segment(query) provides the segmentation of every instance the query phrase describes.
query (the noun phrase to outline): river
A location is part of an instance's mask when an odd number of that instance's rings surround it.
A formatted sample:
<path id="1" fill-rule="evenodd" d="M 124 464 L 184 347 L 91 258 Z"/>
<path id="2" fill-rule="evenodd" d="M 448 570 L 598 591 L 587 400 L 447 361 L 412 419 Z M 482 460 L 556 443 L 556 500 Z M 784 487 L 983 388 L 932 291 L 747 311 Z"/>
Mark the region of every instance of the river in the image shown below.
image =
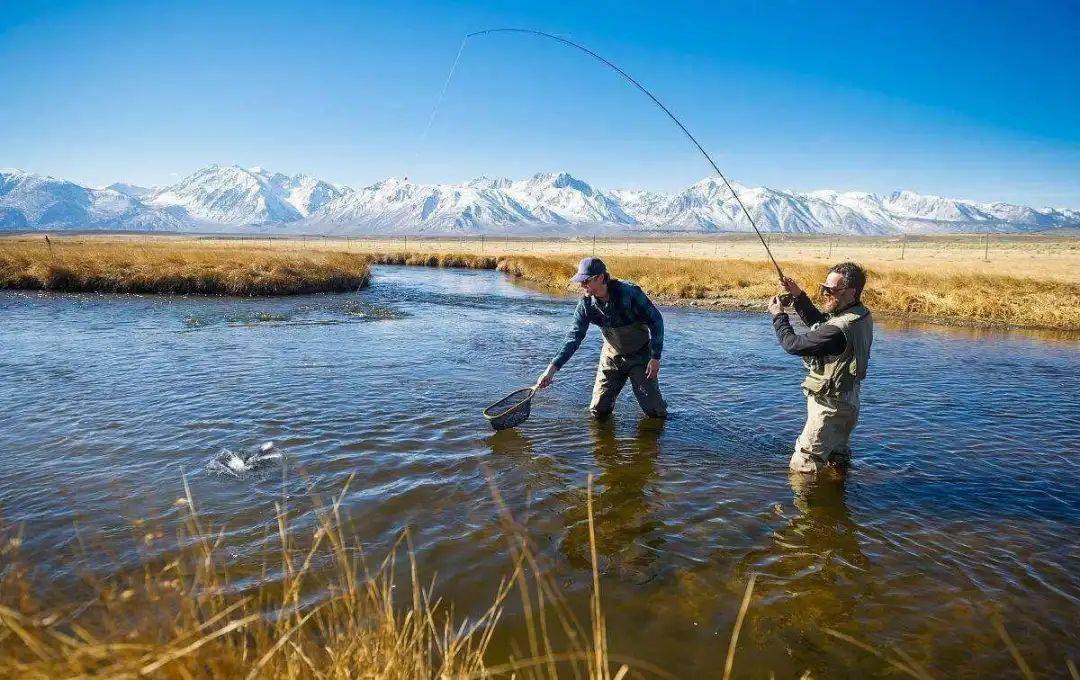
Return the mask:
<path id="1" fill-rule="evenodd" d="M 1066 655 L 1077 659 L 1080 588 L 1080 344 L 1025 334 L 879 325 L 859 426 L 854 434 L 855 464 L 846 483 L 808 483 L 789 477 L 785 467 L 806 408 L 798 389 L 802 363 L 780 351 L 765 315 L 665 308 L 667 336 L 661 382 L 673 416 L 664 423 L 642 419 L 628 387 L 610 423 L 591 423 L 586 410 L 600 342 L 596 328 L 553 386 L 535 400 L 532 417 L 518 429 L 492 435 L 480 412 L 514 387 L 530 385 L 555 351 L 571 319 L 574 300 L 523 288 L 496 272 L 379 267 L 371 288 L 355 294 L 266 299 L 232 299 L 0 293 L 0 518 L 26 527 L 22 550 L 58 588 L 76 588 L 83 572 L 105 573 L 173 549 L 166 538 L 147 544 L 133 539 L 132 523 L 161 528 L 167 537 L 181 518 L 184 474 L 207 522 L 226 526 L 225 548 L 234 562 L 261 559 L 277 501 L 302 509 L 312 494 L 334 495 L 353 476 L 342 509 L 369 555 L 381 555 L 408 526 L 422 573 L 437 577 L 437 591 L 464 613 L 481 611 L 511 567 L 488 482 L 489 476 L 536 543 L 542 559 L 575 608 L 585 611 L 590 585 L 585 484 L 594 475 L 599 567 L 611 649 L 688 677 L 718 674 L 747 579 L 757 573 L 755 593 L 740 641 L 736 667 L 741 674 L 790 676 L 812 668 L 816 677 L 862 677 L 883 672 L 881 660 L 821 632 L 827 626 L 884 649 L 896 645 L 939 675 L 995 677 L 1013 662 L 989 620 L 996 611 L 1036 672 L 1064 673 Z M 271 474 L 231 476 L 206 467 L 222 449 L 245 450 L 270 440 L 288 456 Z M 524 625 L 513 604 L 491 655 L 522 645 Z"/>

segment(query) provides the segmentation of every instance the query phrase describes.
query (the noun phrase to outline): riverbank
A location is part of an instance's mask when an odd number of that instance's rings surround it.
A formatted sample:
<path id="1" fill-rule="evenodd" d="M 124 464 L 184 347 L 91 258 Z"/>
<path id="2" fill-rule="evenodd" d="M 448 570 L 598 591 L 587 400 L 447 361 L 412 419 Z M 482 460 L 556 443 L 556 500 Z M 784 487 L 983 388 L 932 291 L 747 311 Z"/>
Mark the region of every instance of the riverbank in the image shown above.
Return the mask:
<path id="1" fill-rule="evenodd" d="M 202 294 L 211 295 L 280 295 L 357 290 L 369 283 L 368 263 L 497 270 L 552 290 L 568 290 L 567 281 L 581 255 L 581 244 L 505 240 L 489 243 L 375 239 L 330 239 L 292 240 L 210 237 L 107 235 L 54 236 L 47 243 L 42 235 L 0 238 L 0 287 L 79 292 Z M 911 251 L 925 245 L 926 252 L 908 255 L 909 261 L 883 260 L 869 244 L 856 253 L 845 241 L 829 248 L 833 258 L 825 261 L 823 252 L 781 249 L 781 266 L 816 298 L 815 285 L 825 279 L 830 263 L 856 255 L 855 260 L 868 267 L 869 279 L 864 298 L 879 318 L 962 326 L 1035 329 L 1080 333 L 1080 281 L 1074 277 L 1076 254 L 1072 242 L 1053 243 L 1054 253 L 1039 251 L 1040 241 L 1017 240 L 1000 264 L 941 259 L 946 251 L 928 250 L 949 245 L 954 253 L 971 251 L 946 240 L 916 241 Z M 762 311 L 766 300 L 776 292 L 775 272 L 767 261 L 750 258 L 752 244 L 742 239 L 723 243 L 733 257 L 704 258 L 700 244 L 687 244 L 673 256 L 622 255 L 617 243 L 599 243 L 597 248 L 615 275 L 634 281 L 660 303 L 730 310 Z M 794 240 L 785 247 L 819 248 L 818 242 Z M 539 245 L 549 249 L 541 254 L 528 254 Z M 452 246 L 454 250 L 428 250 Z"/>
<path id="2" fill-rule="evenodd" d="M 280 250 L 252 244 L 242 248 L 223 249 L 210 243 L 151 239 L 107 241 L 35 238 L 31 241 L 27 239 L 0 239 L 0 288 L 76 292 L 250 296 L 285 295 L 354 291 L 369 284 L 370 274 L 367 258 L 358 254 L 326 251 Z"/>
<path id="3" fill-rule="evenodd" d="M 988 274 L 911 272 L 869 269 L 865 298 L 867 305 L 882 317 L 947 324 L 1040 329 L 1080 332 L 1080 283 Z M 605 259 L 614 275 L 634 281 L 658 301 L 674 304 L 710 306 L 722 309 L 764 310 L 763 301 L 776 293 L 776 273 L 768 262 L 737 260 L 673 260 L 664 258 L 614 256 Z M 372 255 L 372 262 L 382 264 L 494 269 L 552 289 L 566 289 L 568 280 L 575 270 L 576 260 L 573 256 L 490 256 L 458 253 L 436 254 L 398 252 Z M 828 264 L 780 262 L 786 274 L 796 279 L 816 298 L 813 286 L 827 277 Z"/>

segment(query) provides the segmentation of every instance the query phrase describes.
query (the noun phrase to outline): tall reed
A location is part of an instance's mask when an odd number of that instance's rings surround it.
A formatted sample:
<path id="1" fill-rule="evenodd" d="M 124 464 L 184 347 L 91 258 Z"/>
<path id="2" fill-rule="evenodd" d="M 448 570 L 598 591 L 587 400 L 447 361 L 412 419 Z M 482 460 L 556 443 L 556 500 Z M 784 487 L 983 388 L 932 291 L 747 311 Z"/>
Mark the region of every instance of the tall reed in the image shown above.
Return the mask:
<path id="1" fill-rule="evenodd" d="M 347 537 L 341 507 L 349 485 L 327 506 L 316 497 L 313 510 L 318 520 L 311 535 L 299 537 L 291 527 L 291 514 L 277 505 L 276 519 L 279 554 L 261 568 L 261 576 L 254 586 L 245 588 L 235 566 L 223 557 L 224 529 L 205 526 L 185 480 L 186 519 L 177 537 L 177 553 L 164 565 L 146 563 L 139 572 L 91 583 L 96 595 L 83 605 L 48 604 L 36 598 L 30 571 L 18 557 L 19 533 L 8 530 L 0 535 L 4 569 L 0 570 L 0 677 L 38 678 L 203 677 L 257 678 L 402 678 L 556 677 L 563 673 L 590 678 L 626 677 L 631 661 L 614 670 L 612 655 L 591 640 L 604 637 L 602 617 L 585 626 L 578 622 L 552 580 L 546 576 L 525 534 L 500 501 L 500 514 L 509 545 L 509 577 L 495 586 L 492 602 L 480 616 L 463 619 L 437 597 L 432 584 L 421 580 L 406 531 L 378 566 L 369 565 L 360 546 Z M 526 655 L 492 661 L 485 657 L 508 598 L 516 585 L 521 595 L 525 618 L 532 623 Z M 547 631 L 557 624 L 572 644 L 558 650 Z M 397 590 L 399 571 L 407 572 L 405 588 Z M 672 677 L 658 668 L 652 671 L 662 677 Z M 403 552 L 408 565 L 397 564 Z"/>

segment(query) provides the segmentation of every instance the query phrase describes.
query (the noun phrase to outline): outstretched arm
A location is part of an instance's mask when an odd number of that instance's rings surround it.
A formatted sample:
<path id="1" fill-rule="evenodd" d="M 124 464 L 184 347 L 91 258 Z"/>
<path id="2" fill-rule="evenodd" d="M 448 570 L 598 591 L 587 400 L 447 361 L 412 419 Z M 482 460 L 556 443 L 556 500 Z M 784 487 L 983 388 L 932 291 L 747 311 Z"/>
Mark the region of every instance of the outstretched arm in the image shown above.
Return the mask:
<path id="1" fill-rule="evenodd" d="M 586 302 L 583 298 L 577 305 L 572 326 L 566 336 L 563 346 L 551 363 L 556 369 L 560 369 L 575 353 L 586 336 L 589 324 Z"/>

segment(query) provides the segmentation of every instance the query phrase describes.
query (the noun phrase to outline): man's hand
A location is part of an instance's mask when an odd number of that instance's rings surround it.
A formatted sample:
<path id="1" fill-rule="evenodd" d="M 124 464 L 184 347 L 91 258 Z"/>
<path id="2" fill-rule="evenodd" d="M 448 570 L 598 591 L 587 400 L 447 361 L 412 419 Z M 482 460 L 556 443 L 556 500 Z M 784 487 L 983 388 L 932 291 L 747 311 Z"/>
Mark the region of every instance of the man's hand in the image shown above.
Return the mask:
<path id="1" fill-rule="evenodd" d="M 780 280 L 780 288 L 789 294 L 794 298 L 796 298 L 803 293 L 801 288 L 791 277 L 782 277 Z"/>
<path id="2" fill-rule="evenodd" d="M 647 364 L 645 370 L 645 377 L 650 380 L 657 378 L 660 368 L 660 360 L 653 358 Z"/>
<path id="3" fill-rule="evenodd" d="M 546 370 L 538 377 L 536 386 L 540 388 L 545 388 L 551 385 L 555 374 L 558 370 L 553 364 L 549 364 Z"/>
<path id="4" fill-rule="evenodd" d="M 770 314 L 775 317 L 777 315 L 783 312 L 783 306 L 780 300 L 779 296 L 774 296 L 769 302 L 767 308 Z"/>

